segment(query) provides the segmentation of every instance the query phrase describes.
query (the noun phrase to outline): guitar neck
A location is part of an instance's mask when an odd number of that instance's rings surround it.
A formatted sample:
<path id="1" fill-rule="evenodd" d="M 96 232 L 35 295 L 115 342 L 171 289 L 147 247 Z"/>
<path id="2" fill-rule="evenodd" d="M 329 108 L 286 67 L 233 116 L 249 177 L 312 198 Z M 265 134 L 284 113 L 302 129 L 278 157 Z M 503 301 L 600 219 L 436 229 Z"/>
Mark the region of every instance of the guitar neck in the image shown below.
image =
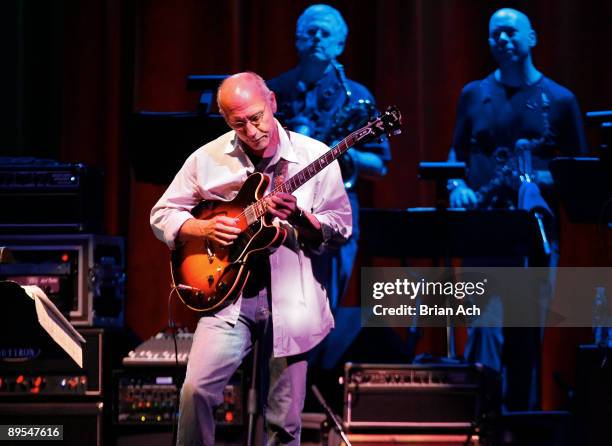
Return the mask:
<path id="1" fill-rule="evenodd" d="M 272 191 L 269 195 L 280 192 L 292 193 L 312 178 L 347 151 L 351 147 L 355 145 L 360 140 L 354 133 L 345 138 L 328 151 L 312 162 L 296 174 L 291 177 Z"/>
<path id="2" fill-rule="evenodd" d="M 291 194 L 338 158 L 350 148 L 365 137 L 359 133 L 364 133 L 362 129 L 350 134 L 328 151 L 312 162 L 280 185 L 276 187 L 262 199 L 248 206 L 245 210 L 245 214 L 252 216 L 252 218 L 261 218 L 266 212 L 266 205 L 264 201 L 265 198 L 276 193 L 283 192 Z"/>
<path id="3" fill-rule="evenodd" d="M 396 134 L 400 133 L 399 126 L 401 122 L 401 115 L 399 111 L 396 107 L 389 107 L 383 116 L 369 123 L 365 126 L 351 133 L 332 148 L 270 192 L 267 196 L 282 192 L 291 194 L 342 155 L 351 147 L 374 137 L 381 136 L 385 134 Z M 266 212 L 266 205 L 264 201 L 265 197 L 264 198 L 248 206 L 245 212 L 251 216 L 257 218 L 262 217 Z"/>

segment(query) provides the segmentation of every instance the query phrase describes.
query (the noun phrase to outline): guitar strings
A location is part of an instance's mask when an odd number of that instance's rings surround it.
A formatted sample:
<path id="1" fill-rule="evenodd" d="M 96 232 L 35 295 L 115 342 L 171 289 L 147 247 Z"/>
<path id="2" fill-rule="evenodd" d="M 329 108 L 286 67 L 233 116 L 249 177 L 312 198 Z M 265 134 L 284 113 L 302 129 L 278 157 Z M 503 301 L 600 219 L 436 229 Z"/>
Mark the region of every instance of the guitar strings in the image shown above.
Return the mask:
<path id="1" fill-rule="evenodd" d="M 327 152 L 308 165 L 295 175 L 290 178 L 281 185 L 274 188 L 265 198 L 279 192 L 282 192 L 284 187 L 297 176 L 303 172 L 307 172 L 309 168 L 314 167 L 316 163 L 320 163 L 320 160 L 325 159 L 326 164 L 325 167 L 330 164 L 326 158 L 329 153 L 331 153 L 333 157 L 332 162 L 340 156 L 343 152 L 338 155 L 333 156 L 333 152 L 341 147 L 342 143 L 346 144 L 344 152 L 358 142 L 360 138 L 356 138 L 357 134 L 367 128 L 370 130 L 375 127 L 378 122 L 385 121 L 384 116 L 393 116 L 395 123 L 400 122 L 398 110 L 393 110 L 389 107 L 384 114 L 366 125 L 366 126 L 351 133 Z M 263 198 L 248 206 L 235 217 L 239 219 L 246 216 L 246 212 L 257 204 L 261 204 L 265 210 L 266 206 Z M 393 125 L 389 126 L 389 122 L 383 122 L 383 127 L 393 127 Z M 312 178 L 312 176 L 298 186 L 300 186 Z M 361 139 L 366 136 L 365 134 Z M 397 134 L 395 131 L 393 134 Z"/>
<path id="2" fill-rule="evenodd" d="M 309 168 L 314 167 L 321 159 L 325 159 L 326 165 L 325 167 L 338 158 L 343 152 L 338 155 L 333 156 L 333 152 L 341 147 L 342 143 L 346 145 L 344 152 L 354 145 L 357 141 L 356 139 L 352 141 L 349 146 L 349 141 L 359 132 L 364 129 L 360 129 L 353 132 L 346 137 L 327 152 L 305 167 L 282 184 L 274 188 L 269 194 L 264 197 L 265 198 L 279 192 L 283 192 L 284 187 L 295 177 L 299 175 L 303 172 L 307 172 Z M 255 202 L 248 206 L 234 218 L 239 218 L 246 217 L 247 210 L 260 202 L 265 210 L 265 206 L 263 197 L 262 199 Z M 333 157 L 332 162 L 327 162 L 326 156 L 331 153 Z M 300 186 L 312 178 L 311 176 L 305 181 Z"/>

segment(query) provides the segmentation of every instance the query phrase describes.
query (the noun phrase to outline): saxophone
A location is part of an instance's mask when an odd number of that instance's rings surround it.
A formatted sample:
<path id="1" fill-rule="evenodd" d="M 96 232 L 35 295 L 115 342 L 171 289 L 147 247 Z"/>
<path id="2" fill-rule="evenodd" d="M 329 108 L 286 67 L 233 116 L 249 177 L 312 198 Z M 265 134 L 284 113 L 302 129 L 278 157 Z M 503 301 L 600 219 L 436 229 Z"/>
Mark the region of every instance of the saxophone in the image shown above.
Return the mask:
<path id="1" fill-rule="evenodd" d="M 491 209 L 515 209 L 517 201 L 517 193 L 522 183 L 528 181 L 532 181 L 534 174 L 531 164 L 531 153 L 537 147 L 540 142 L 539 140 L 530 140 L 520 139 L 516 142 L 513 150 L 506 147 L 498 147 L 492 155 L 495 165 L 493 176 L 489 183 L 485 184 L 475 191 L 479 208 L 480 207 Z"/>
<path id="2" fill-rule="evenodd" d="M 316 112 L 312 113 L 312 118 L 308 116 L 308 113 L 295 116 L 286 122 L 292 130 L 323 142 L 332 147 L 347 135 L 362 127 L 373 117 L 377 114 L 375 106 L 369 98 L 363 98 L 353 99 L 342 65 L 334 60 L 332 65 L 344 90 L 343 94 L 344 98 L 341 106 L 332 113 L 329 119 L 325 119 Z M 340 165 L 344 183 L 347 190 L 353 189 L 356 183 L 359 172 L 351 151 L 346 151 L 338 160 Z"/>
<path id="3" fill-rule="evenodd" d="M 334 60 L 333 65 L 338 75 L 345 92 L 345 99 L 342 108 L 335 114 L 330 126 L 328 138 L 329 145 L 333 146 L 346 135 L 358 129 L 367 123 L 372 117 L 376 115 L 376 109 L 372 101 L 366 98 L 361 98 L 351 101 L 352 93 L 349 88 L 344 69 L 342 65 Z M 351 152 L 347 151 L 338 160 L 340 165 L 344 183 L 346 189 L 351 190 L 355 186 L 359 173 L 358 167 Z"/>
<path id="4" fill-rule="evenodd" d="M 532 167 L 531 157 L 534 150 L 546 145 L 553 145 L 555 138 L 550 123 L 550 100 L 542 88 L 540 94 L 542 122 L 542 134 L 540 138 L 528 139 L 518 139 L 515 143 L 513 148 L 499 147 L 493 152 L 492 156 L 495 165 L 493 175 L 489 183 L 479 188 L 476 193 L 478 207 L 515 209 L 517 201 L 517 193 L 522 183 L 527 182 L 533 182 L 534 174 Z"/>

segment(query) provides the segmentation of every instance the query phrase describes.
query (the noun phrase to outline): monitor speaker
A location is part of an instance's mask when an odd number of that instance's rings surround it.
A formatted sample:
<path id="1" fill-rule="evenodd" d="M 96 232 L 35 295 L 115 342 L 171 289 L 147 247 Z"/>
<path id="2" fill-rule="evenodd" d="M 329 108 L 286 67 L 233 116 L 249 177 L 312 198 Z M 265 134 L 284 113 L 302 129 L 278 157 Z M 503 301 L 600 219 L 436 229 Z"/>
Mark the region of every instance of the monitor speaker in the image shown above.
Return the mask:
<path id="1" fill-rule="evenodd" d="M 81 446 L 85 445 L 96 446 L 102 446 L 102 422 L 103 404 L 98 402 L 74 403 L 0 403 L 0 424 L 7 425 L 63 425 L 63 440 L 61 444 L 65 446 Z"/>

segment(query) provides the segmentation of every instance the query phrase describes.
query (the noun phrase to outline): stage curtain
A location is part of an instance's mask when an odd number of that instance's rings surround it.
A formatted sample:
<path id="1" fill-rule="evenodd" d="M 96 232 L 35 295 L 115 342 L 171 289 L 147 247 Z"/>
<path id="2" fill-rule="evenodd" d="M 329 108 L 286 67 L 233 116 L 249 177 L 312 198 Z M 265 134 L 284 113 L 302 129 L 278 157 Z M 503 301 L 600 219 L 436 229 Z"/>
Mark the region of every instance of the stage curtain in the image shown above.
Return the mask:
<path id="1" fill-rule="evenodd" d="M 159 0 L 90 0 L 64 3 L 64 31 L 62 99 L 61 159 L 98 165 L 106 170 L 106 230 L 127 237 L 128 269 L 127 323 L 138 336 L 146 338 L 166 326 L 169 285 L 168 250 L 153 237 L 147 221 L 150 209 L 165 187 L 138 182 L 133 178 L 128 161 L 124 130 L 127 116 L 136 110 L 195 111 L 197 94 L 184 89 L 187 74 L 229 73 L 252 69 L 267 79 L 295 65 L 294 35 L 297 16 L 311 2 L 276 0 L 245 1 Z M 434 186 L 416 179 L 416 167 L 420 160 L 445 160 L 451 139 L 457 98 L 464 83 L 487 75 L 493 67 L 487 44 L 488 17 L 500 6 L 517 6 L 529 15 L 540 38 L 534 52 L 535 63 L 543 72 L 575 92 L 584 111 L 612 106 L 610 27 L 612 3 L 595 1 L 495 1 L 423 0 L 347 1 L 329 2 L 342 11 L 350 29 L 342 61 L 348 77 L 369 86 L 381 107 L 398 104 L 404 116 L 403 134 L 392 140 L 393 161 L 384 180 L 360 185 L 363 206 L 402 208 L 433 205 Z M 551 378 L 553 372 L 572 373 L 566 365 L 575 350 L 574 331 L 548 331 L 544 356 L 545 408 L 563 406 L 563 400 Z M 603 241 L 595 230 L 566 224 L 562 247 L 565 265 L 610 264 L 598 248 Z M 440 353 L 445 350 L 441 334 L 426 334 L 420 348 Z M 176 305 L 176 318 L 191 324 L 195 320 Z M 353 284 L 349 301 L 358 303 L 358 287 Z M 589 131 L 590 146 L 596 146 L 596 132 Z"/>

